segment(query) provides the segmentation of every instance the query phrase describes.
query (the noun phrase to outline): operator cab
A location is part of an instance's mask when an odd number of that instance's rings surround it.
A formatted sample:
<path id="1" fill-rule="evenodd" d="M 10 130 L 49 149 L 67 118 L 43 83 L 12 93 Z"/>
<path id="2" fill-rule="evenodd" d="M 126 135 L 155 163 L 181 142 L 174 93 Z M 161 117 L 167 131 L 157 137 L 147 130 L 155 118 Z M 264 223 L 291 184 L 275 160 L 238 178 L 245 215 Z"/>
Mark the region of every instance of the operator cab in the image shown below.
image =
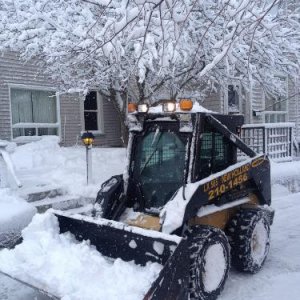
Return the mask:
<path id="1" fill-rule="evenodd" d="M 176 108 L 170 112 L 164 111 L 162 105 L 162 113 L 156 108 L 154 113 L 149 110 L 134 114 L 134 118 L 130 118 L 135 127 L 131 130 L 132 138 L 131 155 L 129 169 L 129 179 L 128 198 L 131 199 L 131 204 L 135 210 L 142 211 L 149 213 L 159 213 L 162 207 L 173 197 L 177 190 L 188 182 L 195 182 L 207 177 L 212 174 L 224 169 L 230 165 L 236 162 L 236 147 L 230 141 L 230 140 L 214 129 L 206 120 L 206 111 L 188 111 Z M 219 115 L 223 124 L 224 124 L 234 132 L 243 122 L 242 116 L 238 116 L 238 122 L 232 122 L 232 120 L 237 120 L 236 116 L 223 116 Z"/>

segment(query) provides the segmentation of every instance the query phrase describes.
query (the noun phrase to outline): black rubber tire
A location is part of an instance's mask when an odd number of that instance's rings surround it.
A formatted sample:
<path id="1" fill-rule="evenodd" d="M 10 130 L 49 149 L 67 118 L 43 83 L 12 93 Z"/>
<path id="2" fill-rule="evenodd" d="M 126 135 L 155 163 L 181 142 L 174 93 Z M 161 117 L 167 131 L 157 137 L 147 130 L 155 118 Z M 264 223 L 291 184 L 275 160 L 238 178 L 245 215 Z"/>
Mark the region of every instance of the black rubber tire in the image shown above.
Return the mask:
<path id="1" fill-rule="evenodd" d="M 216 299 L 223 289 L 227 278 L 230 267 L 230 246 L 225 233 L 221 230 L 212 226 L 202 225 L 191 227 L 187 233 L 188 239 L 190 258 L 190 270 L 188 299 L 193 300 L 212 300 Z M 220 274 L 220 280 L 217 287 L 208 291 L 205 285 L 205 276 L 210 274 L 206 272 L 206 256 L 208 249 L 213 249 L 210 247 L 215 245 L 220 245 L 223 252 L 222 262 L 224 263 L 224 269 L 223 274 Z"/>
<path id="2" fill-rule="evenodd" d="M 262 267 L 268 254 L 270 245 L 270 225 L 262 210 L 241 209 L 231 220 L 228 225 L 226 232 L 231 246 L 231 255 L 232 265 L 238 270 L 243 272 L 254 273 L 258 272 Z"/>

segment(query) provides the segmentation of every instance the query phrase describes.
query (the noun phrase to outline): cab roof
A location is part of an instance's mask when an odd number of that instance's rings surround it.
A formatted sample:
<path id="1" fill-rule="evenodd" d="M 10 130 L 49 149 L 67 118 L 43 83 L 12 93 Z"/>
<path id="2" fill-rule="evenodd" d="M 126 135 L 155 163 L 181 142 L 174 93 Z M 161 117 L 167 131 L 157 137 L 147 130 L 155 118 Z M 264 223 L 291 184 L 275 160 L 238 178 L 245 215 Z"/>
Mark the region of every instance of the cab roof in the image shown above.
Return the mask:
<path id="1" fill-rule="evenodd" d="M 185 111 L 180 109 L 179 103 L 176 103 L 176 109 L 173 113 L 172 111 L 173 114 L 180 113 L 189 113 L 187 114 L 194 113 L 206 113 L 217 114 L 217 113 L 207 109 L 202 106 L 197 102 L 195 102 L 194 104 L 193 102 L 193 107 L 191 110 Z M 160 104 L 158 105 L 157 105 L 149 107 L 148 114 L 160 114 L 158 115 L 164 114 L 168 114 L 163 111 L 163 106 L 164 105 Z"/>

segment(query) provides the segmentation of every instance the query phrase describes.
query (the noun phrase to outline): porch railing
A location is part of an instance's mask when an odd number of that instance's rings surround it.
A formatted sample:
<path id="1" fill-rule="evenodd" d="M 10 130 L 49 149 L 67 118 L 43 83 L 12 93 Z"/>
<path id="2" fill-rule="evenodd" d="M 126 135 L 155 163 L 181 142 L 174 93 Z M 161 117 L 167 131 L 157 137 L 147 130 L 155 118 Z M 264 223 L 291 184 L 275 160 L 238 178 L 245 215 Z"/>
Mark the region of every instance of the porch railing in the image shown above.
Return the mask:
<path id="1" fill-rule="evenodd" d="M 275 123 L 253 124 L 246 124 L 242 126 L 241 135 L 241 139 L 257 153 L 266 153 L 270 159 L 277 161 L 289 161 L 293 159 L 293 130 L 296 124 L 292 123 L 284 122 L 286 123 Z"/>

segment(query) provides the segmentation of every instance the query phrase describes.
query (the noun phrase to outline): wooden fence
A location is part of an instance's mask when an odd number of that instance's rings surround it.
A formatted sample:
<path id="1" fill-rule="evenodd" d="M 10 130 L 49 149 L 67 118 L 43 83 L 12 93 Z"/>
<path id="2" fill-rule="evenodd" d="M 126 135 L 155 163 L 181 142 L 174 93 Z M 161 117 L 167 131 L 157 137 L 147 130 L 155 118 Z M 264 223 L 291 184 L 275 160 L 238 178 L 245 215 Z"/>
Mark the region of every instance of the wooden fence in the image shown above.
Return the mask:
<path id="1" fill-rule="evenodd" d="M 246 124 L 242 126 L 241 135 L 241 139 L 257 153 L 266 153 L 269 157 L 271 159 L 275 161 L 289 161 L 293 159 L 293 140 L 294 142 L 293 131 L 295 124 L 293 123 L 265 123 L 263 124 Z"/>

